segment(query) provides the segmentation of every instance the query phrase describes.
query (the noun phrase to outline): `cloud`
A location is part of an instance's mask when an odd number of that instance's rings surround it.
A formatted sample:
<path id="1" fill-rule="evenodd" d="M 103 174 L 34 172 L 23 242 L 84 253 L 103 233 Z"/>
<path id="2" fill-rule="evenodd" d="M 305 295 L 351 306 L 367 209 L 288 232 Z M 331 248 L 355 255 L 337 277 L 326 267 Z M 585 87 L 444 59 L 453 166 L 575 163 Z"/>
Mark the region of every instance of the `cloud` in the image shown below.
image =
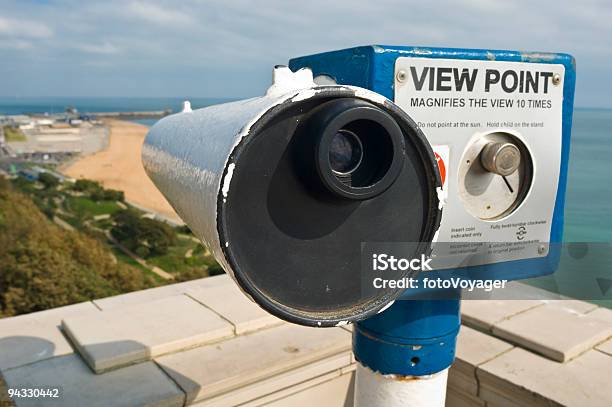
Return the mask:
<path id="1" fill-rule="evenodd" d="M 75 49 L 82 51 L 86 53 L 108 55 L 115 54 L 119 52 L 119 48 L 107 42 L 97 44 L 79 43 L 71 45 Z"/>
<path id="2" fill-rule="evenodd" d="M 288 62 L 291 57 L 359 45 L 378 44 L 555 51 L 572 53 L 577 59 L 579 68 L 577 99 L 581 104 L 610 104 L 607 97 L 612 91 L 612 83 L 602 82 L 601 73 L 612 69 L 612 47 L 606 39 L 612 38 L 612 2 L 608 0 L 583 0 L 579 5 L 561 0 L 495 0 L 441 0 L 434 2 L 399 0 L 316 0 L 302 1 L 270 0 L 255 2 L 251 0 L 146 0 L 56 0 L 42 4 L 30 1 L 0 0 L 0 46 L 11 66 L 10 74 L 0 66 L 0 93 L 19 94 L 33 89 L 49 94 L 66 94 L 72 92 L 85 95 L 161 95 L 248 96 L 261 94 L 269 83 L 271 66 Z M 69 88 L 75 84 L 95 76 L 97 88 Z"/>
<path id="3" fill-rule="evenodd" d="M 512 2 L 500 0 L 465 0 L 459 3 L 460 5 L 472 8 L 476 11 L 486 12 L 495 11 L 507 11 L 511 10 L 515 8 Z"/>
<path id="4" fill-rule="evenodd" d="M 134 1 L 127 4 L 125 8 L 121 7 L 122 15 L 125 11 L 125 15 L 146 21 L 151 23 L 163 25 L 174 24 L 180 25 L 185 24 L 191 24 L 193 21 L 192 17 L 188 14 L 169 7 L 165 7 L 148 2 Z"/>
<path id="5" fill-rule="evenodd" d="M 48 38 L 53 36 L 53 31 L 46 24 L 31 20 L 17 19 L 13 19 L 0 16 L 0 35 L 16 37 L 35 38 Z"/>
<path id="6" fill-rule="evenodd" d="M 32 43 L 27 41 L 21 40 L 6 40 L 0 39 L 0 49 L 28 50 L 34 47 L 33 46 Z"/>

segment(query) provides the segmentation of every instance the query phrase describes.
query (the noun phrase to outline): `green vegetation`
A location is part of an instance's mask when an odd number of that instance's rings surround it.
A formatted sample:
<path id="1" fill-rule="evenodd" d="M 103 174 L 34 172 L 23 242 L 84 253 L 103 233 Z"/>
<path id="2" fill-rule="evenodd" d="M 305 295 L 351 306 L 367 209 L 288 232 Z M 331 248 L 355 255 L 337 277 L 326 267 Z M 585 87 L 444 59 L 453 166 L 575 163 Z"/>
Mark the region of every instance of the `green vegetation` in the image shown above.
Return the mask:
<path id="1" fill-rule="evenodd" d="M 125 253 L 115 246 L 111 246 L 111 250 L 117 261 L 127 264 L 135 268 L 139 269 L 142 273 L 150 278 L 159 285 L 162 285 L 166 283 L 166 280 L 165 280 L 142 265 L 132 258 L 125 254 Z"/>
<path id="2" fill-rule="evenodd" d="M 18 258 L 28 265 L 14 266 L 18 260 L 0 256 L 0 317 L 28 312 L 153 286 L 185 281 L 224 273 L 209 251 L 201 245 L 186 226 L 173 227 L 164 222 L 152 219 L 148 215 L 124 202 L 123 192 L 106 189 L 96 182 L 88 180 L 79 180 L 73 183 L 61 181 L 51 174 L 41 173 L 37 182 L 21 177 L 12 178 L 12 184 L 4 180 L 0 195 L 13 202 L 17 199 L 23 212 L 12 210 L 14 204 L 0 203 L 0 242 L 13 242 L 14 248 L 33 240 L 32 245 L 45 253 L 29 252 Z M 39 217 L 36 221 L 25 221 L 20 235 L 12 225 L 24 214 L 33 212 L 30 217 Z M 33 284 L 50 284 L 48 293 L 40 286 L 29 292 Z M 100 260 L 99 267 L 86 268 L 83 264 L 92 264 Z M 166 274 L 159 273 L 158 268 L 171 274 L 174 278 L 169 280 Z M 53 237 L 47 242 L 40 236 L 46 233 Z M 26 298 L 21 306 L 16 299 L 21 297 Z M 50 282 L 52 274 L 57 277 L 57 282 Z M 72 272 L 76 281 L 68 281 Z M 47 269 L 52 271 L 51 275 L 44 274 Z M 42 299 L 33 298 L 40 294 Z M 35 227 L 40 222 L 41 228 Z"/>
<path id="3" fill-rule="evenodd" d="M 0 179 L 0 262 L 0 315 L 7 316 L 36 311 L 155 286 L 155 281 L 136 267 L 123 262 L 119 262 L 105 244 L 80 232 L 61 229 L 47 219 L 28 197 L 17 191 L 5 179 Z"/>
<path id="4" fill-rule="evenodd" d="M 208 270 L 208 274 L 209 276 L 213 276 L 218 275 L 225 274 L 225 272 L 221 266 L 217 263 L 213 264 L 215 265 L 209 267 Z"/>
<path id="5" fill-rule="evenodd" d="M 78 197 L 71 196 L 67 198 L 66 207 L 79 218 L 84 219 L 92 218 L 96 216 L 107 214 L 112 214 L 120 210 L 120 208 L 115 201 L 95 201 L 87 197 L 78 196 Z"/>
<path id="6" fill-rule="evenodd" d="M 22 131 L 18 128 L 16 128 L 9 126 L 4 126 L 3 128 L 6 141 L 9 142 L 19 142 L 26 141 L 26 138 Z"/>
<path id="7" fill-rule="evenodd" d="M 151 219 L 142 217 L 133 209 L 118 211 L 113 217 L 115 224 L 111 229 L 111 233 L 114 238 L 124 246 L 141 257 L 146 258 L 150 256 L 163 255 L 167 253 L 170 246 L 175 244 L 177 239 L 175 230 L 167 224 Z"/>
<path id="8" fill-rule="evenodd" d="M 116 190 L 103 188 L 98 182 L 93 181 L 84 179 L 81 179 L 76 181 L 73 187 L 73 190 L 80 192 L 86 193 L 93 201 L 100 201 L 104 200 L 111 201 L 117 201 L 124 202 L 124 192 Z"/>
<path id="9" fill-rule="evenodd" d="M 184 238 L 176 240 L 178 241 L 173 245 L 162 255 L 154 256 L 146 260 L 150 263 L 170 272 L 184 270 L 191 267 L 202 268 L 208 268 L 210 261 L 203 255 L 203 251 L 197 251 L 202 248 L 202 246 L 188 238 Z"/>
<path id="10" fill-rule="evenodd" d="M 39 176 L 39 181 L 44 185 L 45 189 L 49 189 L 57 187 L 59 185 L 60 181 L 58 178 L 51 174 L 44 172 L 46 173 L 41 173 Z"/>
<path id="11" fill-rule="evenodd" d="M 83 192 L 91 192 L 96 190 L 100 188 L 100 184 L 97 182 L 85 179 L 78 179 L 80 180 L 76 180 L 74 185 L 72 189 L 76 191 Z"/>

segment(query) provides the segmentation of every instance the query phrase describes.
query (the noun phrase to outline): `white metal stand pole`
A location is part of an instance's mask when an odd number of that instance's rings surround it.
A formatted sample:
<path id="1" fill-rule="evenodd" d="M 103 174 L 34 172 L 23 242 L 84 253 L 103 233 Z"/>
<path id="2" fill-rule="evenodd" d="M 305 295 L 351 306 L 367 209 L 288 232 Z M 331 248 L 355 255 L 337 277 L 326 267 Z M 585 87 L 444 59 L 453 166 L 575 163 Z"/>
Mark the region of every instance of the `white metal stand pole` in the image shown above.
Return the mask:
<path id="1" fill-rule="evenodd" d="M 358 362 L 357 366 L 355 386 L 355 407 L 444 407 L 445 401 L 448 369 L 428 376 L 409 376 L 383 375 L 373 371 Z"/>

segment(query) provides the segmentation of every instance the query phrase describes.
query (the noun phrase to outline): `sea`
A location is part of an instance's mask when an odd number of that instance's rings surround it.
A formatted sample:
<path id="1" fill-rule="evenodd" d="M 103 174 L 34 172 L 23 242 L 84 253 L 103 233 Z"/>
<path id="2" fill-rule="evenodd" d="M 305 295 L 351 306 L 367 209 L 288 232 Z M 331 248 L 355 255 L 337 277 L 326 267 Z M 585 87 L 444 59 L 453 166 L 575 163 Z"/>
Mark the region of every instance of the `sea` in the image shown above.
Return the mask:
<path id="1" fill-rule="evenodd" d="M 124 97 L 118 98 L 103 97 L 89 98 L 48 97 L 32 98 L 5 98 L 0 98 L 0 115 L 62 113 L 69 107 L 76 108 L 80 113 L 95 112 L 115 112 L 138 111 L 157 111 L 169 109 L 174 112 L 180 111 L 185 98 L 175 98 L 171 97 L 155 98 Z M 199 98 L 188 98 L 194 109 L 225 102 L 232 99 L 214 98 Z M 150 126 L 157 120 L 154 119 L 133 120 Z"/>
<path id="2" fill-rule="evenodd" d="M 564 220 L 564 241 L 590 245 L 592 253 L 611 253 L 612 230 L 612 109 L 575 108 L 574 113 Z M 183 98 L 0 98 L 0 115 L 35 113 L 61 113 L 69 106 L 76 108 L 80 112 L 128 111 L 145 111 L 170 109 L 175 112 L 181 109 Z M 231 99 L 208 98 L 190 98 L 193 109 L 229 101 Z M 605 298 L 603 304 L 609 306 L 612 302 L 612 288 L 605 283 L 593 286 L 600 289 Z M 596 297 L 583 291 L 572 293 L 573 288 L 564 288 L 561 293 L 589 300 L 588 296 Z M 598 274 L 603 280 L 612 282 L 612 266 Z M 574 267 L 566 255 L 561 257 L 561 270 Z M 134 120 L 150 127 L 156 119 Z M 550 290 L 555 290 L 558 284 L 536 284 Z M 612 264 L 608 254 L 605 266 Z"/>

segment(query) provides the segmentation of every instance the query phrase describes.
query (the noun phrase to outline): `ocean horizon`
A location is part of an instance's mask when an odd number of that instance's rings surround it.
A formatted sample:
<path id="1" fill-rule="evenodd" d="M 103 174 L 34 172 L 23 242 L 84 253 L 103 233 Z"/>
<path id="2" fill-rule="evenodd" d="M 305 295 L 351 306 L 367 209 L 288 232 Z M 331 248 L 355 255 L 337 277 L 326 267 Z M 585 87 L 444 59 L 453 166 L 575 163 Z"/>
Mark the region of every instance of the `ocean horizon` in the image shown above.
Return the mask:
<path id="1" fill-rule="evenodd" d="M 155 111 L 169 109 L 176 113 L 181 109 L 183 101 L 189 100 L 194 108 L 199 108 L 219 103 L 235 100 L 230 98 L 183 97 L 69 97 L 0 97 L 0 115 L 33 114 L 54 114 L 63 113 L 67 107 L 74 107 L 80 112 L 85 113 L 92 112 Z"/>

